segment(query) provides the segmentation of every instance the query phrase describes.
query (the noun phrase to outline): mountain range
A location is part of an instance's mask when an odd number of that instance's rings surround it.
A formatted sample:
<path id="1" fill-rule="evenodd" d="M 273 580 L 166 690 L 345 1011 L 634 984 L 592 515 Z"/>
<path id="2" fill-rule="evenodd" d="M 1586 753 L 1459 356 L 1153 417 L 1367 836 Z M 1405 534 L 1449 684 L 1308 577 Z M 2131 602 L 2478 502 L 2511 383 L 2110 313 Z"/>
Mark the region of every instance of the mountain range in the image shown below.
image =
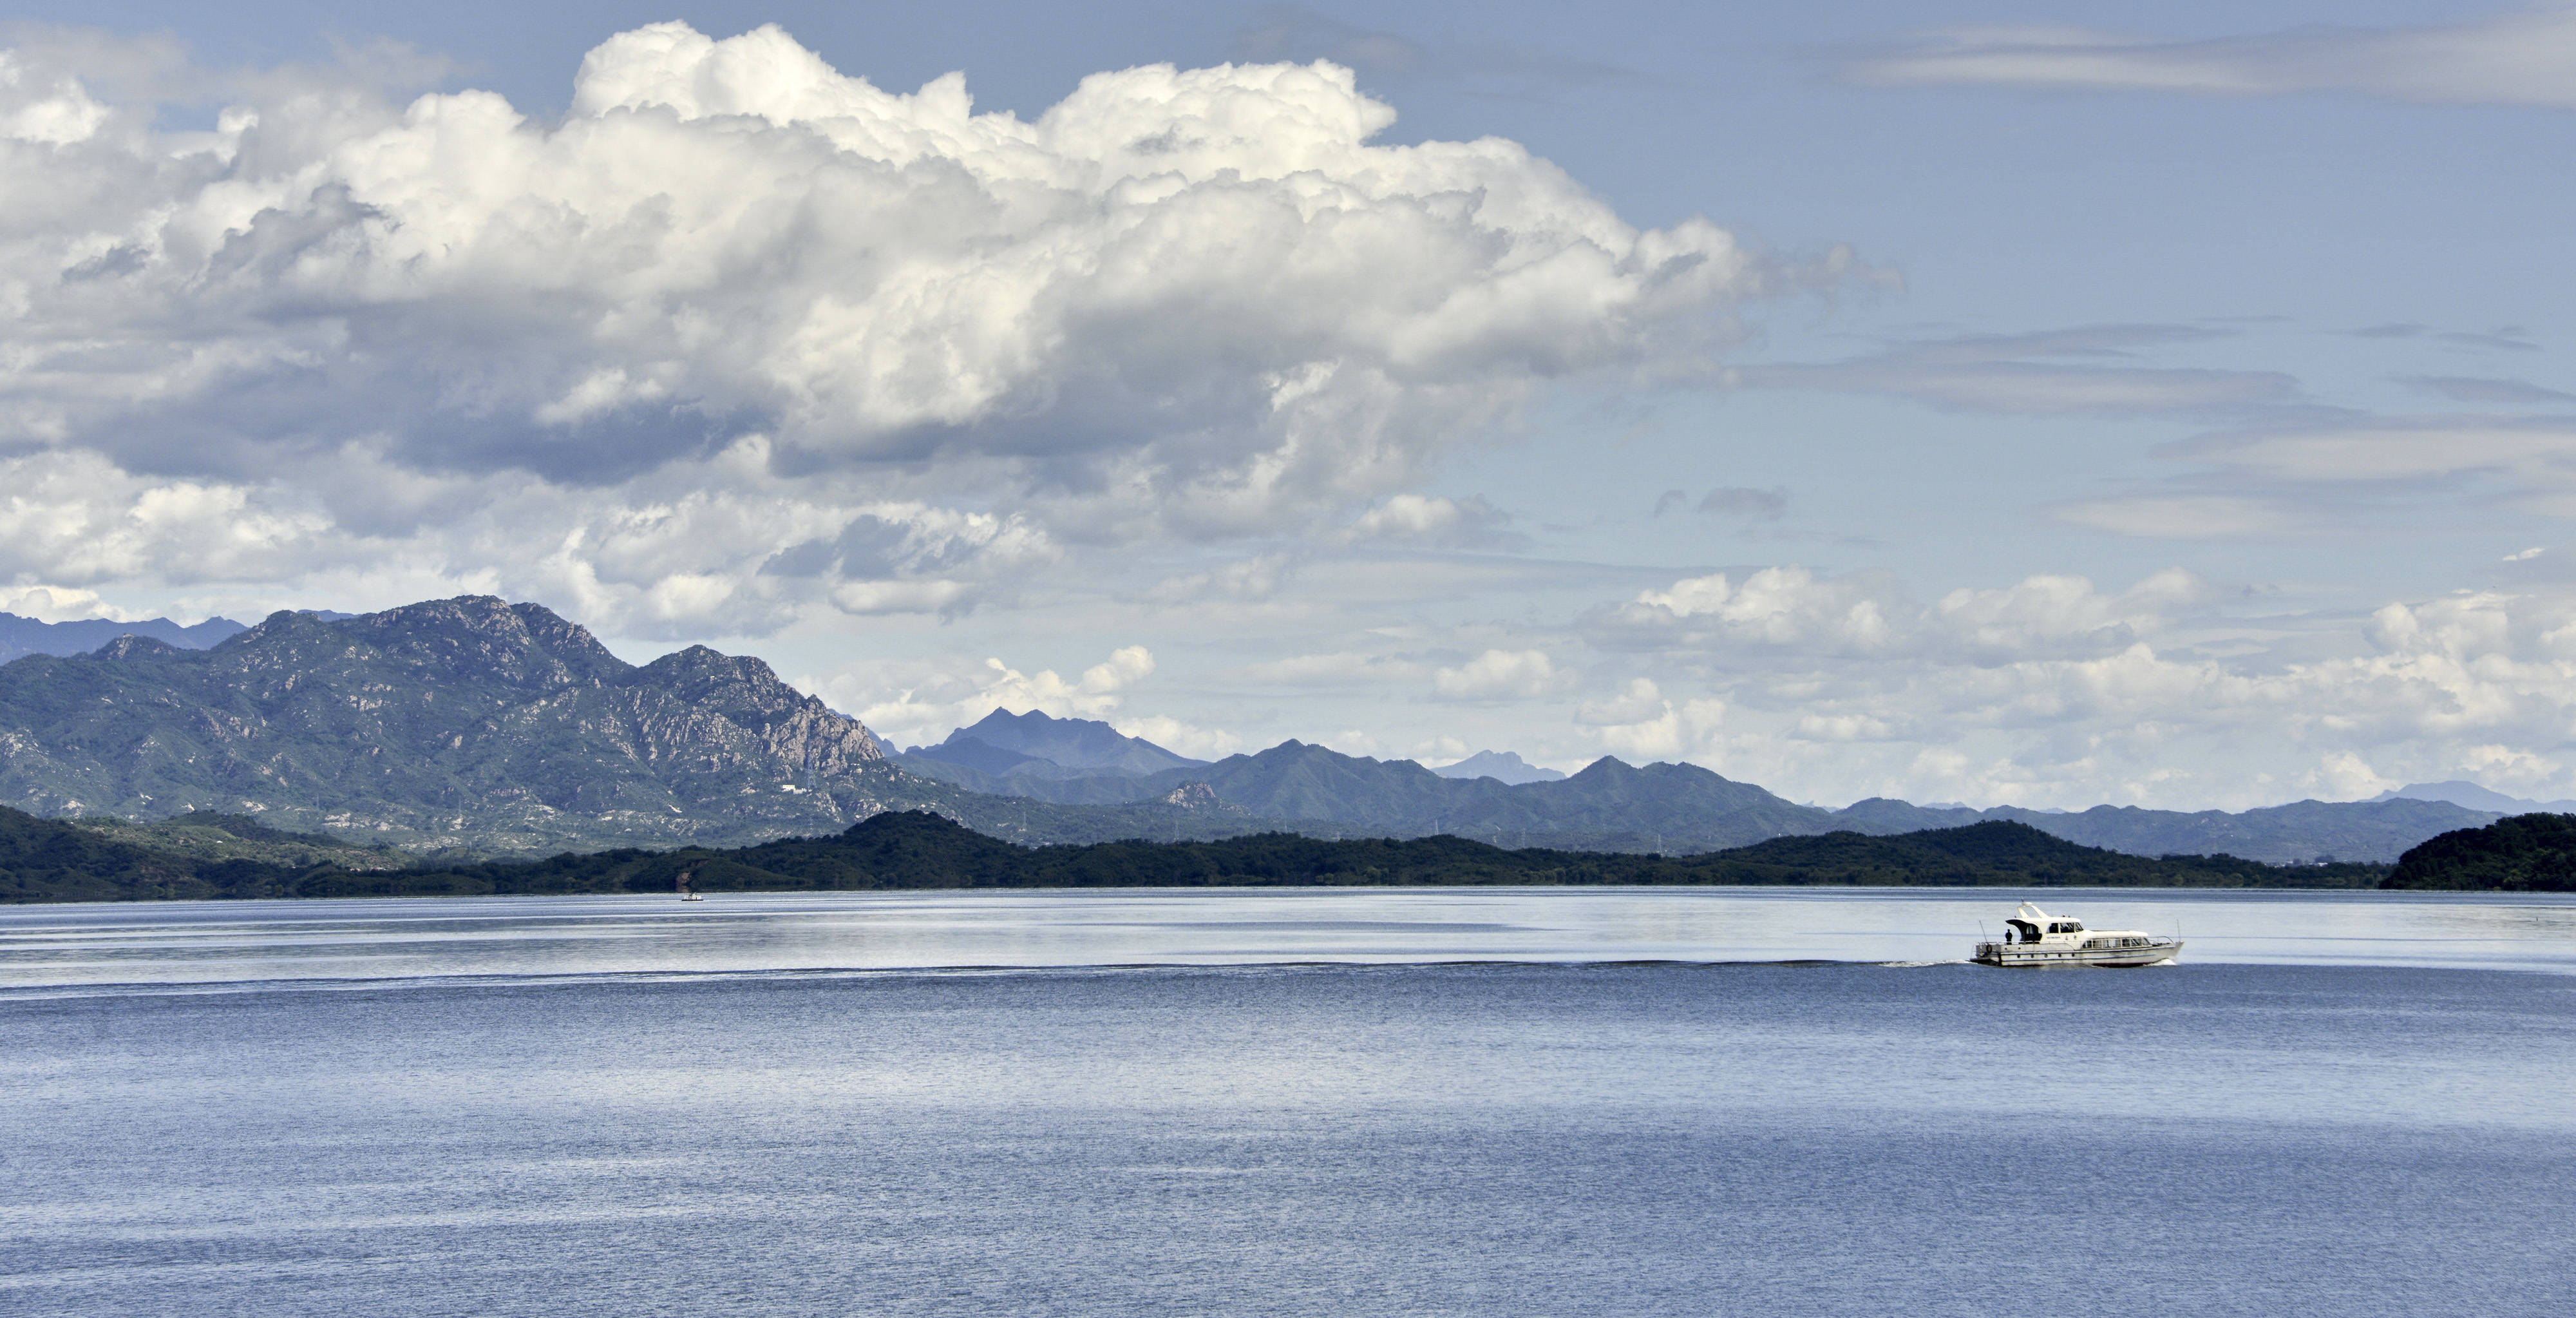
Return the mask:
<path id="1" fill-rule="evenodd" d="M 184 626 L 164 617 L 138 622 L 84 620 L 50 623 L 0 611 L 0 664 L 31 654 L 66 656 L 88 653 L 123 635 L 144 636 L 179 648 L 206 649 L 247 629 L 245 625 L 228 618 L 212 617 L 198 623 Z"/>
<path id="2" fill-rule="evenodd" d="M 1839 831 L 1881 836 L 2016 821 L 2077 844 L 2148 856 L 2224 853 L 2274 863 L 2385 861 L 2435 834 L 2489 823 L 2504 813 L 2406 791 L 2372 802 L 2306 802 L 2241 812 L 1971 810 L 1873 798 L 1837 811 L 1799 804 L 1695 765 L 1602 760 L 1555 778 L 1508 753 L 1485 752 L 1437 770 L 1293 741 L 1207 763 L 1092 721 L 998 710 L 938 743 L 892 755 L 865 726 L 785 684 L 762 661 L 694 646 L 639 666 L 618 659 L 584 629 L 539 606 L 470 595 L 355 616 L 283 611 L 198 649 L 129 630 L 86 654 L 32 654 L 0 666 L 0 800 L 41 817 L 114 815 L 142 821 L 204 810 L 430 853 L 733 845 L 836 832 L 883 810 L 926 810 L 1013 842 L 1179 841 L 1285 830 L 1325 839 L 1454 835 L 1505 847 L 1690 854 Z"/>
<path id="3" fill-rule="evenodd" d="M 1501 845 L 1692 853 L 1739 847 L 1767 838 L 1846 831 L 1884 836 L 1995 821 L 2019 822 L 2077 844 L 2148 856 L 2230 854 L 2277 864 L 2335 861 L 2389 862 L 2414 845 L 2442 832 L 2490 823 L 2502 813 L 2404 794 L 2370 802 L 2304 802 L 2237 812 L 2182 812 L 2103 806 L 2080 812 L 1921 806 L 1877 797 L 1836 811 L 1792 803 L 1762 789 L 1687 763 L 1632 766 L 1607 756 L 1573 775 L 1512 780 L 1456 772 L 1470 765 L 1526 765 L 1516 756 L 1488 752 L 1443 769 L 1343 754 L 1292 740 L 1256 753 L 1151 770 L 1155 757 L 1181 758 L 1101 722 L 998 712 L 944 744 L 978 747 L 974 753 L 916 750 L 896 759 L 906 768 L 983 793 L 1014 795 L 1069 805 L 1151 800 L 1186 783 L 1205 783 L 1218 798 L 1282 826 L 1326 836 L 1455 834 Z M 1043 747 L 1082 737 L 1088 768 L 1047 760 Z M 1017 728 L 1043 729 L 1044 739 L 1018 739 Z M 997 749 L 1011 758 L 968 761 Z"/>
<path id="4" fill-rule="evenodd" d="M 1077 841 L 1109 836 L 1193 837 L 1240 830 L 1239 811 L 1200 791 L 1079 811 L 974 794 L 886 766 L 883 747 L 865 727 L 780 681 L 765 663 L 694 646 L 638 667 L 618 659 L 586 631 L 539 606 L 466 596 L 337 619 L 286 611 L 200 651 L 129 633 L 83 656 L 30 655 L 0 666 L 0 799 L 37 816 L 162 817 L 195 810 L 247 814 L 279 828 L 328 831 L 430 852 L 451 849 L 505 853 L 613 846 L 727 845 L 836 830 L 886 809 L 928 809 L 1015 841 Z"/>

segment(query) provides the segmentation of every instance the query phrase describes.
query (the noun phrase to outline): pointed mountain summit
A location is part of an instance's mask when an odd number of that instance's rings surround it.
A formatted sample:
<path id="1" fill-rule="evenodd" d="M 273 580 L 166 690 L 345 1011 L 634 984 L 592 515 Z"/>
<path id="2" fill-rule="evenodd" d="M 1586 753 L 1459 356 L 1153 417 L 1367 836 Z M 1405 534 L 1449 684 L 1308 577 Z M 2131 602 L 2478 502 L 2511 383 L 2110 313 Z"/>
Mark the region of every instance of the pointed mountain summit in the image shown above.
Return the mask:
<path id="1" fill-rule="evenodd" d="M 1458 779 L 1491 778 L 1509 785 L 1562 780 L 1568 776 L 1559 770 L 1530 765 L 1514 752 L 1498 752 L 1482 751 L 1449 765 L 1433 768 L 1432 772 L 1445 778 Z"/>
<path id="2" fill-rule="evenodd" d="M 970 727 L 956 729 L 938 746 L 917 748 L 907 754 L 966 766 L 992 775 L 1031 771 L 1033 761 L 1065 770 L 1139 776 L 1204 765 L 1208 762 L 1187 758 L 1140 738 L 1124 735 L 1104 721 L 1052 717 L 1036 709 L 1020 715 L 998 708 Z"/>

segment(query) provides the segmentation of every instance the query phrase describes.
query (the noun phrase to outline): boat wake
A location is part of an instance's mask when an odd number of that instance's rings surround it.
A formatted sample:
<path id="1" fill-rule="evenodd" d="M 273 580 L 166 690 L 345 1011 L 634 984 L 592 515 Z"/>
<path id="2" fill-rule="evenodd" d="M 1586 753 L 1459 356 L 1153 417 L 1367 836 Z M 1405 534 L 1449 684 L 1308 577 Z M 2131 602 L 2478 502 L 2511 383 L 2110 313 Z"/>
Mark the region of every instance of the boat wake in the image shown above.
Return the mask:
<path id="1" fill-rule="evenodd" d="M 950 965 L 863 967 L 755 967 L 395 976 L 307 976 L 252 979 L 109 981 L 0 985 L 0 1003 L 73 998 L 360 992 L 673 984 L 742 981 L 853 980 L 936 977 L 945 978 L 1110 976 L 1135 974 L 1262 975 L 1289 973 L 1411 973 L 1434 970 L 1469 971 L 1510 969 L 1563 971 L 1884 968 L 1909 969 L 1969 965 L 1962 959 L 1878 961 L 1813 958 L 1700 960 L 1667 958 L 1594 960 L 1570 958 L 1452 958 L 1411 960 L 1287 959 L 1272 961 L 1151 961 L 1122 963 Z"/>

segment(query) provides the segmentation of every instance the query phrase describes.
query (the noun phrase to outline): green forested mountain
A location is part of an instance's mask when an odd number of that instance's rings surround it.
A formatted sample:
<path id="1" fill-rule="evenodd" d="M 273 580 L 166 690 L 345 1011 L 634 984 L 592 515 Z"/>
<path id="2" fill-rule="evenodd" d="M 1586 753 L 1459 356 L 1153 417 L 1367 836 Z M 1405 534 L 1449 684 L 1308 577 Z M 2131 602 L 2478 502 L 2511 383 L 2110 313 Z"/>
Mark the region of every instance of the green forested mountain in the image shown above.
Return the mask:
<path id="1" fill-rule="evenodd" d="M 699 891 L 1220 885 L 1757 884 L 2052 886 L 2368 886 L 2386 871 L 2370 865 L 2271 867 L 2227 857 L 2141 858 L 2068 844 L 2020 824 L 1996 822 L 1893 838 L 1851 834 L 1776 839 L 1746 848 L 1690 857 L 1502 848 L 1450 836 L 1340 841 L 1277 833 L 1188 842 L 1130 841 L 1031 848 L 1002 842 L 926 812 L 886 812 L 829 837 L 783 839 L 737 849 L 619 850 L 536 861 L 438 865 L 391 871 L 183 859 L 99 839 L 76 826 L 0 809 L 0 898 L 12 901 L 636 892 L 669 892 L 685 872 Z"/>
<path id="2" fill-rule="evenodd" d="M 2406 852 L 2381 886 L 2393 889 L 2554 892 L 2576 891 L 2576 815 L 2542 813 L 2511 816 L 2481 828 L 2444 833 Z"/>

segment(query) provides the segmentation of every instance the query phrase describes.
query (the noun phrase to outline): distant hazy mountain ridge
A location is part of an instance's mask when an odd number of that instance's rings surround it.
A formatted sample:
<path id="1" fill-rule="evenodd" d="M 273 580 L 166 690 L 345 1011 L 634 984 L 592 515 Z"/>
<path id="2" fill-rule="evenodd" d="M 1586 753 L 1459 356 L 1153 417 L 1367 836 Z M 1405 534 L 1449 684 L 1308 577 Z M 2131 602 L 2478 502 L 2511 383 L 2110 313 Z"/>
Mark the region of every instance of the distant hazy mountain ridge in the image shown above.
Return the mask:
<path id="1" fill-rule="evenodd" d="M 2404 799 L 2447 802 L 2475 810 L 2505 815 L 2576 812 L 2576 800 L 2539 801 L 2513 797 L 2467 781 L 2451 780 L 2442 782 L 2411 784 L 2375 797 L 2373 801 Z"/>
<path id="2" fill-rule="evenodd" d="M 88 653 L 123 635 L 143 636 L 181 648 L 206 649 L 247 629 L 244 624 L 220 616 L 184 626 L 165 617 L 130 623 L 105 620 L 77 620 L 52 624 L 0 611 L 0 664 L 29 654 L 72 655 Z"/>
<path id="3" fill-rule="evenodd" d="M 1158 773 L 1082 772 L 1048 761 L 1015 768 L 995 757 L 966 765 L 967 753 L 930 747 L 901 757 L 902 764 L 972 789 L 1068 804 L 1152 801 L 1187 782 L 1205 782 L 1217 796 L 1251 813 L 1322 836 L 1423 836 L 1448 832 L 1498 845 L 1692 853 L 1742 846 L 1768 838 L 1846 831 L 1883 836 L 1997 821 L 2022 822 L 2070 842 L 2144 856 L 2229 854 L 2276 864 L 2331 860 L 2384 863 L 2435 834 L 2490 822 L 2498 815 L 2445 802 L 2409 798 L 2347 803 L 2304 802 L 2237 812 L 2179 812 L 2103 806 L 2080 812 L 1922 807 L 1877 797 L 1837 811 L 1791 803 L 1753 784 L 1736 782 L 1699 766 L 1661 763 L 1638 767 L 1607 756 L 1570 777 L 1512 782 L 1459 771 L 1507 758 L 1493 753 L 1433 771 L 1411 761 L 1351 756 L 1292 740 L 1260 752 Z M 993 722 L 989 718 L 943 745 L 986 745 L 969 734 Z M 1052 720 L 1059 729 L 1083 721 Z"/>
<path id="4" fill-rule="evenodd" d="M 952 765 L 986 775 L 1072 777 L 1098 775 L 1139 776 L 1206 765 L 1206 761 L 1185 758 L 1143 739 L 1121 734 L 1103 721 L 1055 718 L 1036 710 L 1016 715 L 998 708 L 971 727 L 957 729 L 936 746 L 912 748 L 901 757 L 905 762 L 924 761 L 932 771 Z"/>
<path id="5" fill-rule="evenodd" d="M 1462 779 L 1489 777 L 1510 785 L 1541 781 L 1556 781 L 1568 776 L 1559 770 L 1530 765 L 1515 752 L 1480 751 L 1455 763 L 1435 768 L 1431 771 L 1445 778 Z"/>

